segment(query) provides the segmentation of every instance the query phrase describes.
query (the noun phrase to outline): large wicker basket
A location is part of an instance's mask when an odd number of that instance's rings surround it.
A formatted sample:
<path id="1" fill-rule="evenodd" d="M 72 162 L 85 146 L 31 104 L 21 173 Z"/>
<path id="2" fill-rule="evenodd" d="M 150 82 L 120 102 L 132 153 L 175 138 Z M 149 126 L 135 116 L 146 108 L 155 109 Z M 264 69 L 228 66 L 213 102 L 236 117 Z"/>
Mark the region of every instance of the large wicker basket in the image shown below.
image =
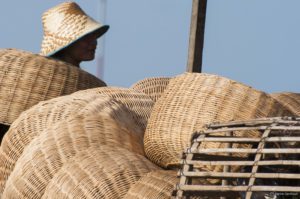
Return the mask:
<path id="1" fill-rule="evenodd" d="M 113 150 L 117 146 L 135 154 L 143 154 L 142 130 L 139 133 L 135 127 L 134 119 L 130 119 L 130 115 L 125 106 L 122 107 L 116 104 L 115 111 L 105 110 L 105 107 L 97 110 L 93 107 L 102 107 L 95 101 L 91 106 L 89 113 L 78 115 L 56 123 L 43 131 L 40 135 L 34 138 L 32 142 L 27 146 L 17 162 L 5 185 L 3 197 L 7 197 L 18 196 L 19 198 L 26 197 L 33 198 L 40 197 L 46 187 L 55 174 L 60 170 L 62 166 L 79 153 L 90 147 L 98 148 L 104 146 L 111 147 L 106 150 Z M 99 159 L 99 163 L 105 160 Z"/>
<path id="2" fill-rule="evenodd" d="M 59 121 L 63 122 L 69 118 L 79 114 L 109 114 L 116 119 L 122 117 L 123 121 L 127 121 L 129 125 L 138 135 L 141 143 L 144 132 L 144 127 L 138 125 L 135 119 L 137 112 L 144 112 L 150 108 L 148 102 L 152 103 L 152 99 L 147 100 L 143 97 L 138 106 L 134 106 L 134 103 L 129 103 L 131 101 L 137 103 L 139 94 L 137 94 L 136 98 L 129 98 L 129 96 L 134 97 L 133 93 L 127 92 L 126 96 L 121 94 L 125 92 L 125 88 L 122 93 L 120 89 L 112 88 L 110 89 L 104 89 L 106 92 L 99 93 L 89 92 L 82 95 L 78 93 L 73 95 L 64 96 L 41 102 L 28 110 L 23 112 L 18 119 L 14 122 L 4 138 L 0 150 L 0 192 L 2 191 L 8 177 L 14 168 L 16 162 L 22 154 L 24 149 L 33 139 L 50 126 L 54 125 Z M 117 99 L 111 98 L 119 94 L 121 95 Z M 141 153 L 143 153 L 143 149 L 137 147 L 136 150 L 140 149 Z M 128 103 L 132 106 L 128 107 Z M 122 102 L 126 103 L 127 105 L 123 104 Z"/>
<path id="3" fill-rule="evenodd" d="M 67 63 L 16 49 L 0 49 L 0 123 L 3 124 L 10 125 L 20 114 L 20 113 L 41 101 L 59 96 L 69 94 L 79 90 L 97 87 L 106 86 L 104 82 L 90 74 L 78 68 Z"/>
<path id="4" fill-rule="evenodd" d="M 223 121 L 223 122 L 240 119 L 250 119 L 263 117 L 289 115 L 293 115 L 289 110 L 267 94 L 232 80 L 220 76 L 205 74 L 186 73 L 171 79 L 163 94 L 154 105 L 153 110 L 149 119 L 144 139 L 145 151 L 148 158 L 159 165 L 165 168 L 179 166 L 181 152 L 188 147 L 192 133 L 196 131 L 201 131 L 206 124 L 217 121 Z M 201 146 L 204 148 L 214 148 L 221 144 L 215 143 L 206 143 Z M 252 136 L 258 136 L 257 132 L 251 131 Z"/>

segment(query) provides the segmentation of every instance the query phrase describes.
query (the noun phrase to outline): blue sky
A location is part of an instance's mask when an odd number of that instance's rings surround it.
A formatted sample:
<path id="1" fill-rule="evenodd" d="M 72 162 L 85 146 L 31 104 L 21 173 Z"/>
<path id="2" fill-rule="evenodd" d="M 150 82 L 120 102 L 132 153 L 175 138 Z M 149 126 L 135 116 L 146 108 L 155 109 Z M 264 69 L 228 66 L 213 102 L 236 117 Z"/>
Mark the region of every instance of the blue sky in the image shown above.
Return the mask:
<path id="1" fill-rule="evenodd" d="M 300 92 L 299 80 L 300 50 L 300 30 L 299 26 L 300 16 L 300 0 L 208 0 L 207 16 L 204 49 L 203 71 L 221 75 L 240 82 L 266 92 L 280 92 L 285 91 Z M 104 53 L 104 68 L 102 79 L 112 86 L 128 87 L 139 80 L 149 77 L 169 76 L 170 77 L 183 73 L 186 69 L 191 10 L 192 0 L 128 0 L 124 1 L 118 0 L 107 0 L 105 19 L 98 11 L 103 11 L 96 0 L 77 0 L 78 4 L 93 18 L 103 20 L 112 27 L 99 43 L 98 54 Z M 0 9 L 1 15 L 0 21 L 1 33 L 0 48 L 16 48 L 38 53 L 42 36 L 41 14 L 48 9 L 64 0 L 23 1 L 11 0 L 2 2 Z M 82 63 L 84 69 L 96 75 L 96 61 Z"/>
<path id="2" fill-rule="evenodd" d="M 216 73 L 244 83 L 260 90 L 268 92 L 280 92 L 285 91 L 300 92 L 300 83 L 299 79 L 300 65 L 300 27 L 299 23 L 300 19 L 300 0 L 260 0 L 208 0 L 209 4 L 207 12 L 207 17 L 204 54 L 204 72 Z"/>

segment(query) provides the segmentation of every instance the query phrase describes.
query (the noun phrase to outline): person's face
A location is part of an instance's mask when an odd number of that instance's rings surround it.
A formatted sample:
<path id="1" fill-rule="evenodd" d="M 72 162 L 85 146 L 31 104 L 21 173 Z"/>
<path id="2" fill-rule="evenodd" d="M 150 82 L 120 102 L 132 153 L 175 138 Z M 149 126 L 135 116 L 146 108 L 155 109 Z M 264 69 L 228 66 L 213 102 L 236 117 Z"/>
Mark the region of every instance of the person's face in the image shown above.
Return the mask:
<path id="1" fill-rule="evenodd" d="M 94 59 L 95 57 L 95 53 L 97 45 L 97 34 L 89 34 L 85 36 L 71 45 L 67 48 L 65 53 L 66 53 L 74 60 L 78 61 L 79 63 L 82 61 L 89 61 Z"/>

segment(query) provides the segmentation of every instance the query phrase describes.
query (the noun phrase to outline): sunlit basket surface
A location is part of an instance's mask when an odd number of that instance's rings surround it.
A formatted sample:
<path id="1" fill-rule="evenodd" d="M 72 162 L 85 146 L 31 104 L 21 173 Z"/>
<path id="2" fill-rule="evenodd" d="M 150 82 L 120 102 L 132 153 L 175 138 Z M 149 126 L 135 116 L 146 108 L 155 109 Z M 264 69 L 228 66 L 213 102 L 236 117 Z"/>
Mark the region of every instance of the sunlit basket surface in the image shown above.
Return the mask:
<path id="1" fill-rule="evenodd" d="M 156 102 L 160 97 L 169 83 L 169 82 L 171 78 L 167 77 L 155 77 L 153 78 L 147 78 L 140 81 L 131 86 L 132 89 L 143 92 L 144 93 L 151 97 L 152 100 Z"/>
<path id="2" fill-rule="evenodd" d="M 163 94 L 154 105 L 144 137 L 145 150 L 147 157 L 157 164 L 165 168 L 172 167 L 178 167 L 180 163 L 181 152 L 189 146 L 191 136 L 193 132 L 202 130 L 206 124 L 217 121 L 229 121 L 239 119 L 248 119 L 271 116 L 292 115 L 290 111 L 266 93 L 254 89 L 250 87 L 229 79 L 220 76 L 207 74 L 186 73 L 171 79 Z M 204 143 L 201 147 L 205 148 L 216 147 L 221 147 L 220 143 Z M 257 131 L 248 132 L 253 136 L 257 136 Z"/>
<path id="3" fill-rule="evenodd" d="M 120 102 L 107 96 L 91 94 L 87 94 L 85 95 L 71 95 L 57 98 L 40 103 L 28 110 L 22 113 L 20 117 L 15 121 L 10 129 L 4 137 L 0 150 L 0 188 L 3 190 L 6 180 L 14 168 L 15 163 L 21 155 L 25 147 L 37 136 L 46 129 L 54 125 L 58 122 L 68 123 L 66 120 L 71 117 L 78 114 L 87 115 L 94 115 L 105 114 L 117 120 L 121 120 L 125 124 L 136 132 L 136 137 L 143 146 L 142 141 L 144 130 L 136 124 L 133 118 L 133 113 L 124 105 Z M 138 150 L 143 151 L 140 146 L 135 149 Z M 123 139 L 122 135 L 118 140 Z"/>
<path id="4" fill-rule="evenodd" d="M 107 114 L 100 111 L 96 115 L 94 111 L 89 114 L 80 114 L 74 117 L 71 117 L 66 120 L 56 123 L 52 126 L 46 129 L 38 136 L 34 138 L 26 148 L 18 160 L 5 185 L 3 196 L 9 198 L 16 194 L 20 198 L 25 197 L 34 198 L 41 195 L 43 191 L 54 175 L 59 171 L 61 167 L 80 152 L 92 146 L 96 147 L 107 146 L 113 149 L 118 147 L 131 151 L 135 154 L 143 154 L 143 146 L 142 139 L 138 132 L 132 119 L 130 119 L 129 114 L 125 109 L 121 108 L 115 110 L 114 114 Z M 99 162 L 103 161 L 99 158 Z M 131 162 L 128 158 L 127 161 Z"/>
<path id="5" fill-rule="evenodd" d="M 76 91 L 91 88 L 105 86 L 106 84 L 102 81 L 94 76 L 84 71 L 79 68 L 61 61 L 60 61 L 17 49 L 0 49 L 0 110 L 1 108 L 0 117 L 0 123 L 10 125 L 20 114 L 20 113 L 41 101 L 47 100 L 55 97 L 72 93 Z"/>
<path id="6" fill-rule="evenodd" d="M 92 199 L 99 198 L 123 198 L 128 191 L 141 177 L 154 170 L 160 169 L 144 157 L 121 148 L 117 146 L 113 147 L 101 146 L 99 147 L 91 147 L 79 153 L 73 158 L 65 164 L 63 166 L 53 177 L 46 187 L 43 198 L 88 198 Z"/>
<path id="7" fill-rule="evenodd" d="M 99 96 L 87 95 L 79 97 L 80 96 L 75 97 L 67 95 L 67 96 L 58 97 L 53 99 L 41 102 L 27 110 L 23 112 L 12 124 L 9 130 L 5 135 L 2 141 L 0 149 L 0 191 L 2 192 L 7 179 L 14 167 L 15 163 L 23 152 L 24 149 L 32 140 L 49 126 L 51 126 L 59 121 L 64 120 L 73 115 L 77 114 L 82 108 L 95 99 L 99 98 Z M 102 97 L 100 104 L 104 104 L 108 105 L 112 103 L 108 97 Z"/>
<path id="8" fill-rule="evenodd" d="M 137 124 L 145 129 L 147 125 L 148 119 L 152 110 L 154 103 L 154 102 L 150 97 L 143 93 L 129 88 L 107 87 L 100 87 L 102 88 L 86 89 L 88 90 L 79 91 L 73 94 L 74 95 L 98 94 L 106 95 L 115 99 L 122 102 L 130 111 L 132 111 L 133 116 L 136 121 Z"/>

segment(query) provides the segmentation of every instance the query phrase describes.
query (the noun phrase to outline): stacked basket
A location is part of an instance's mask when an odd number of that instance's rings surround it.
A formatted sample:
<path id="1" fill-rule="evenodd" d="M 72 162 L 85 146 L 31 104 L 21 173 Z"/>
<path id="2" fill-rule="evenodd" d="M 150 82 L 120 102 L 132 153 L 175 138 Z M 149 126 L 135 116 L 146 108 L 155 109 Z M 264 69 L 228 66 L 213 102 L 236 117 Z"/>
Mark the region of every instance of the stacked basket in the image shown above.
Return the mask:
<path id="1" fill-rule="evenodd" d="M 39 102 L 63 95 L 67 95 L 79 90 L 97 87 L 106 86 L 104 82 L 90 74 L 78 68 L 64 62 L 56 60 L 21 50 L 13 49 L 1 49 L 0 52 L 0 130 L 1 133 L 1 126 L 10 125 L 21 113 Z"/>
<path id="2" fill-rule="evenodd" d="M 2 180 L 3 198 L 29 198 L 54 197 L 70 198 L 76 197 L 103 198 L 119 198 L 127 193 L 128 189 L 141 177 L 151 171 L 160 169 L 144 157 L 143 136 L 144 130 L 154 102 L 143 93 L 130 89 L 107 87 L 102 87 L 79 92 L 66 96 L 39 103 L 21 114 L 20 118 L 13 123 L 12 127 L 4 138 L 4 143 L 1 147 L 2 162 L 0 162 L 2 176 L 6 176 Z"/>
<path id="3" fill-rule="evenodd" d="M 84 90 L 68 95 L 41 102 L 22 113 L 13 123 L 9 131 L 5 136 L 0 149 L 0 190 L 3 198 L 147 198 L 151 199 L 164 198 L 169 198 L 178 181 L 176 169 L 180 166 L 182 152 L 188 147 L 193 133 L 204 129 L 206 124 L 218 121 L 229 121 L 239 119 L 248 119 L 273 116 L 292 115 L 291 111 L 267 94 L 237 82 L 218 76 L 206 74 L 194 74 L 187 73 L 171 78 L 149 78 L 136 83 L 130 88 L 103 87 Z M 203 148 L 222 148 L 222 144 L 212 143 L 200 146 Z M 196 168 L 200 170 L 219 170 L 220 168 L 207 166 Z M 258 138 L 258 132 L 248 130 L 247 135 Z M 238 147 L 250 147 L 247 145 L 239 145 Z"/>
<path id="4" fill-rule="evenodd" d="M 186 73 L 171 79 L 163 94 L 157 101 L 154 106 L 145 134 L 144 142 L 145 146 L 145 151 L 148 158 L 163 168 L 177 168 L 180 164 L 182 151 L 189 146 L 191 137 L 194 132 L 203 130 L 206 124 L 219 121 L 224 122 L 234 120 L 250 119 L 262 117 L 266 117 L 286 115 L 293 115 L 288 109 L 275 100 L 269 95 L 237 82 L 223 77 L 207 74 L 200 74 Z M 211 148 L 222 147 L 215 145 L 218 143 L 212 143 L 201 146 L 204 148 Z M 258 136 L 257 132 L 253 131 L 246 133 L 251 133 L 253 137 Z"/>

